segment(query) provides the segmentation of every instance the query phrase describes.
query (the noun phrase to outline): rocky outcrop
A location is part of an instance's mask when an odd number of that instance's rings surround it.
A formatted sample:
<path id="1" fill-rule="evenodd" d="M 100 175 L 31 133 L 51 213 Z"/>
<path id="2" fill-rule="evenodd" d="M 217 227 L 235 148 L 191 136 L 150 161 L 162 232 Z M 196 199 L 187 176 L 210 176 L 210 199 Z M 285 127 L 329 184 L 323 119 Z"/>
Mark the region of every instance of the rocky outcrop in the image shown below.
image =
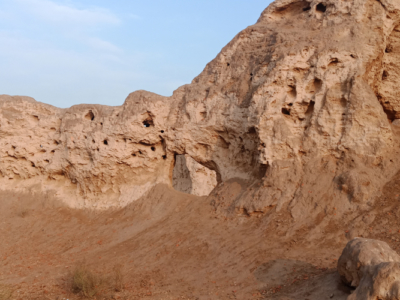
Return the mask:
<path id="1" fill-rule="evenodd" d="M 338 262 L 338 271 L 344 283 L 357 289 L 347 298 L 350 300 L 374 300 L 379 299 L 383 300 L 400 299 L 400 256 L 384 242 L 370 239 L 355 238 L 347 244 Z"/>
<path id="2" fill-rule="evenodd" d="M 0 100 L 0 169 L 2 189 L 30 188 L 34 191 L 54 194 L 75 206 L 105 207 L 122 206 L 137 199 L 157 183 L 172 184 L 175 156 L 185 155 L 215 173 L 218 183 L 237 179 L 251 186 L 232 202 L 239 212 L 264 214 L 273 207 L 279 210 L 287 206 L 295 219 L 305 215 L 319 215 L 335 205 L 340 213 L 358 208 L 367 208 L 381 192 L 382 186 L 399 171 L 400 106 L 397 102 L 399 53 L 400 5 L 397 0 L 325 0 L 277 0 L 264 11 L 256 24 L 247 28 L 236 36 L 191 84 L 179 87 L 170 98 L 143 91 L 133 92 L 119 108 L 94 105 L 79 105 L 64 110 L 39 103 L 30 98 L 2 96 Z"/>

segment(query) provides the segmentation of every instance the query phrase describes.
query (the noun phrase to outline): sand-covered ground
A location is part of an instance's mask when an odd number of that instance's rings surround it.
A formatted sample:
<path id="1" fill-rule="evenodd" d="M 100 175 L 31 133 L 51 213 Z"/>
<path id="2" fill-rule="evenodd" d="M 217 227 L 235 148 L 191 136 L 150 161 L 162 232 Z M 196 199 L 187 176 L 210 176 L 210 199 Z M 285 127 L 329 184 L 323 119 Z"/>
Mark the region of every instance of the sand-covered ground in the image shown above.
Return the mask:
<path id="1" fill-rule="evenodd" d="M 349 216 L 323 216 L 330 220 L 327 227 L 324 221 L 316 220 L 313 226 L 306 219 L 301 226 L 287 213 L 282 212 L 250 217 L 242 215 L 225 213 L 215 208 L 217 200 L 228 200 L 228 194 L 217 190 L 208 197 L 198 197 L 178 192 L 163 185 L 157 186 L 141 200 L 121 210 L 99 212 L 73 210 L 39 195 L 19 194 L 2 194 L 0 204 L 0 282 L 3 295 L 12 292 L 11 299 L 80 299 L 81 295 L 72 293 L 71 278 L 77 267 L 82 265 L 104 279 L 104 287 L 98 290 L 97 299 L 316 299 L 345 299 L 351 291 L 342 284 L 336 270 L 336 264 L 342 250 L 354 231 L 363 232 L 362 236 L 386 240 L 394 249 L 399 245 L 400 237 L 396 214 L 398 183 L 394 181 L 389 184 L 378 206 L 361 218 L 372 222 L 353 228 L 355 223 Z M 116 291 L 114 284 L 116 267 L 122 275 L 122 291 Z M 326 239 L 317 238 L 315 232 L 324 232 Z M 232 182 L 229 191 L 233 191 L 238 182 Z"/>

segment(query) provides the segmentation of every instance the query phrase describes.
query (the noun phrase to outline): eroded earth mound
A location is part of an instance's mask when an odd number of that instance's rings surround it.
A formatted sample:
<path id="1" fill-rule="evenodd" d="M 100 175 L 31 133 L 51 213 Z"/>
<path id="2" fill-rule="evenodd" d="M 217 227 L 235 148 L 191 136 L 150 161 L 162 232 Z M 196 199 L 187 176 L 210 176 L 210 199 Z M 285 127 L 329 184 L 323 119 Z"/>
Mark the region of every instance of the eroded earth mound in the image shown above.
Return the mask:
<path id="1" fill-rule="evenodd" d="M 103 269 L 110 269 L 118 252 L 129 271 L 128 279 L 134 290 L 127 299 L 142 299 L 142 289 L 155 299 L 168 299 L 179 296 L 197 299 L 330 299 L 344 299 L 351 291 L 337 277 L 333 267 L 348 239 L 360 236 L 385 240 L 396 251 L 399 242 L 400 146 L 400 42 L 400 2 L 396 0 L 277 0 L 264 11 L 256 24 L 240 32 L 190 84 L 178 88 L 170 98 L 143 91 L 131 93 L 122 106 L 79 105 L 63 110 L 22 96 L 0 96 L 0 188 L 2 224 L 1 239 L 15 241 L 0 244 L 0 282 L 21 287 L 21 292 L 38 288 L 50 275 L 56 280 L 49 293 L 65 291 L 59 281 L 71 263 L 69 256 L 98 267 L 98 257 L 108 257 Z M 30 243 L 31 250 L 15 249 L 15 243 L 25 237 L 24 227 L 36 237 Z M 39 262 L 42 256 L 60 254 L 43 274 Z M 29 273 L 24 272 L 24 258 L 31 257 Z M 134 281 L 146 277 L 144 284 Z M 93 224 L 106 226 L 102 231 Z M 54 232 L 46 235 L 49 225 Z M 7 274 L 20 272 L 10 279 Z"/>

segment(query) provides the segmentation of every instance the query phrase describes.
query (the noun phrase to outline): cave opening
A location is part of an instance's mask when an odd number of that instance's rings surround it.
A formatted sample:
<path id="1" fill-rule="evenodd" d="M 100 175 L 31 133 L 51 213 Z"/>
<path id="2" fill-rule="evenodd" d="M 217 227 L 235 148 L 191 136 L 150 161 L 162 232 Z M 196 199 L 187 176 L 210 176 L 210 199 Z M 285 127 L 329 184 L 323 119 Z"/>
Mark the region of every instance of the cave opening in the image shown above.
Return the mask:
<path id="1" fill-rule="evenodd" d="M 208 196 L 217 185 L 218 183 L 217 176 L 216 172 L 200 164 L 188 155 L 175 155 L 175 163 L 172 176 L 172 184 L 174 189 L 181 192 L 198 196 Z"/>

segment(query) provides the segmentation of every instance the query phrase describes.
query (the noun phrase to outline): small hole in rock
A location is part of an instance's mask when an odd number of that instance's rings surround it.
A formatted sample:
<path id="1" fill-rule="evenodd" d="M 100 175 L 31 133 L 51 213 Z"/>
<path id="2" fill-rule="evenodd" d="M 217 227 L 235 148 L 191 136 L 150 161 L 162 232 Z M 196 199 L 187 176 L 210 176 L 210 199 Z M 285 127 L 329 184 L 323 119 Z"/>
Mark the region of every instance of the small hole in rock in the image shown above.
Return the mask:
<path id="1" fill-rule="evenodd" d="M 153 125 L 153 121 L 151 120 L 147 120 L 143 121 L 144 128 L 145 127 L 147 128 Z"/>
<path id="2" fill-rule="evenodd" d="M 289 107 L 293 106 L 293 103 L 289 103 L 288 106 L 291 106 Z"/>
<path id="3" fill-rule="evenodd" d="M 248 129 L 248 133 L 250 134 L 254 134 L 257 133 L 256 129 L 253 125 L 253 127 L 251 127 Z"/>
<path id="4" fill-rule="evenodd" d="M 228 68 L 230 65 L 230 63 L 227 63 Z"/>
<path id="5" fill-rule="evenodd" d="M 322 4 L 324 3 L 320 3 L 316 6 L 316 10 L 320 12 L 325 13 L 327 9 L 326 5 Z"/>
<path id="6" fill-rule="evenodd" d="M 104 140 L 104 145 L 108 145 L 108 141 L 106 140 Z"/>
<path id="7" fill-rule="evenodd" d="M 34 167 L 36 167 L 34 163 L 32 161 L 31 163 L 32 167 L 36 168 Z"/>
<path id="8" fill-rule="evenodd" d="M 100 124 L 103 125 L 102 121 Z"/>
<path id="9" fill-rule="evenodd" d="M 342 97 L 340 101 L 341 106 L 345 108 L 346 106 L 347 108 L 347 101 L 345 97 Z"/>
<path id="10" fill-rule="evenodd" d="M 164 155 L 161 157 L 165 160 L 168 158 L 166 157 L 168 156 Z"/>
<path id="11" fill-rule="evenodd" d="M 95 143 L 95 140 L 92 140 L 92 143 Z"/>
<path id="12" fill-rule="evenodd" d="M 289 110 L 286 108 L 282 108 L 282 113 L 286 115 L 289 115 L 290 117 L 290 110 Z"/>
<path id="13" fill-rule="evenodd" d="M 133 157 L 136 157 L 136 154 L 132 154 Z"/>
<path id="14" fill-rule="evenodd" d="M 303 8 L 303 11 L 307 11 L 311 10 L 311 7 L 310 6 L 308 7 Z"/>
<path id="15" fill-rule="evenodd" d="M 392 122 L 396 119 L 396 115 L 395 111 L 387 109 L 384 107 L 383 106 L 384 111 L 386 114 L 389 121 Z"/>
<path id="16" fill-rule="evenodd" d="M 55 153 L 55 150 L 52 150 L 51 153 Z"/>
<path id="17" fill-rule="evenodd" d="M 389 75 L 387 71 L 385 71 L 387 70 L 383 71 L 382 78 L 382 80 L 386 80 L 387 79 Z"/>
<path id="18" fill-rule="evenodd" d="M 85 116 L 86 119 L 93 121 L 95 118 L 94 113 L 90 110 Z"/>
<path id="19" fill-rule="evenodd" d="M 289 94 L 292 98 L 296 98 L 297 96 L 297 90 L 296 86 L 289 86 L 289 87 L 288 96 Z"/>
<path id="20" fill-rule="evenodd" d="M 161 133 L 164 133 L 164 130 L 161 130 Z"/>
<path id="21" fill-rule="evenodd" d="M 143 151 L 139 150 L 139 154 L 142 154 L 142 152 Z"/>
<path id="22" fill-rule="evenodd" d="M 334 59 L 331 59 L 329 64 L 327 65 L 329 66 L 333 66 L 338 64 L 339 62 L 340 61 L 336 58 L 332 58 Z"/>
<path id="23" fill-rule="evenodd" d="M 307 110 L 305 114 L 308 116 L 312 115 L 314 111 L 315 101 L 310 101 L 309 105 L 308 106 Z"/>
<path id="24" fill-rule="evenodd" d="M 276 9 L 277 12 L 281 12 L 286 10 L 288 7 L 289 6 L 283 6 L 285 7 L 280 7 Z"/>
<path id="25" fill-rule="evenodd" d="M 157 149 L 155 147 L 151 147 L 151 150 L 154 151 Z"/>
<path id="26" fill-rule="evenodd" d="M 393 51 L 393 47 L 390 45 L 388 45 L 385 50 L 385 53 L 391 53 Z"/>

